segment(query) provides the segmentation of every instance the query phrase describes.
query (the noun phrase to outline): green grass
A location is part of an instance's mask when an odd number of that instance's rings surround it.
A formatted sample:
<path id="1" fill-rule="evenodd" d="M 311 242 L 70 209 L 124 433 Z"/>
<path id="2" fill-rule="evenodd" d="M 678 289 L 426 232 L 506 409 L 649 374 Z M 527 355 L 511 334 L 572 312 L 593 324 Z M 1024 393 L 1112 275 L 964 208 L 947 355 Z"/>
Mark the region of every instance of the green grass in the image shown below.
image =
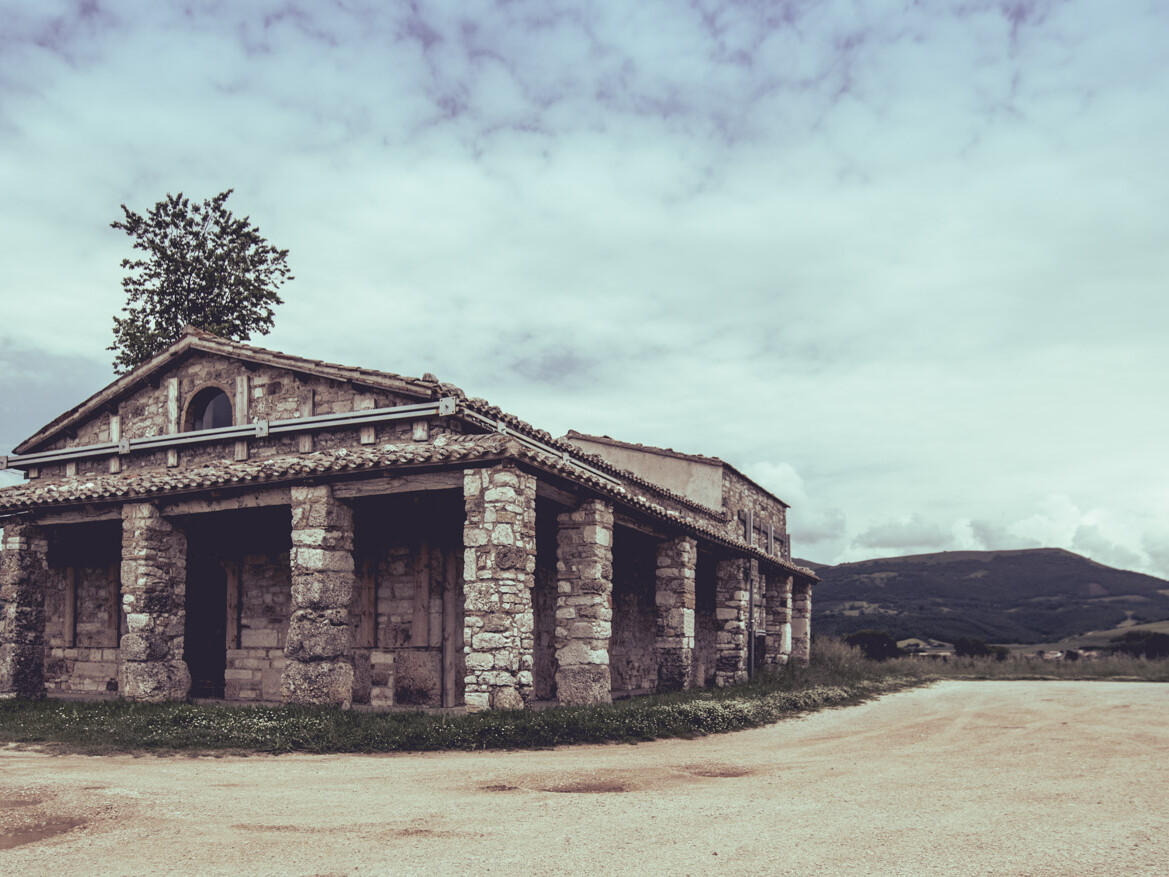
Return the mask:
<path id="1" fill-rule="evenodd" d="M 882 694 L 946 678 L 1122 678 L 1169 681 L 1169 663 L 1126 658 L 1064 664 L 954 659 L 945 664 L 915 659 L 901 659 L 878 664 L 865 660 L 859 652 L 833 640 L 817 641 L 812 664 L 760 676 L 751 683 L 723 689 L 701 690 L 631 699 L 613 705 L 467 714 L 344 711 L 324 708 L 136 704 L 124 701 L 0 701 L 0 743 L 43 746 L 55 750 L 98 754 L 116 752 L 197 753 L 220 752 L 267 753 L 303 752 L 324 753 L 545 748 L 564 744 L 633 742 L 670 737 L 691 737 L 761 726 L 804 712 L 857 703 Z"/>

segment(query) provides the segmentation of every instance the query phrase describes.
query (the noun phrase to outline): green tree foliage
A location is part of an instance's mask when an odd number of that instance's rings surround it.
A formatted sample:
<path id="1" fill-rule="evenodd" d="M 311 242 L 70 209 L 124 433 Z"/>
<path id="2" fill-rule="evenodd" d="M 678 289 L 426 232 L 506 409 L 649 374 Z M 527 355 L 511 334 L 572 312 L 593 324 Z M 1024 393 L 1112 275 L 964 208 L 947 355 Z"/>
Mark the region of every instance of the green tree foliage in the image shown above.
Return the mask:
<path id="1" fill-rule="evenodd" d="M 991 651 L 986 642 L 980 639 L 967 637 L 959 637 L 954 640 L 953 645 L 956 656 L 965 657 L 984 657 L 990 655 Z"/>
<path id="2" fill-rule="evenodd" d="M 1113 651 L 1126 653 L 1136 657 L 1145 657 L 1149 659 L 1157 659 L 1169 657 L 1169 634 L 1145 631 L 1130 631 L 1111 640 Z"/>
<path id="3" fill-rule="evenodd" d="M 855 632 L 844 637 L 844 641 L 849 645 L 860 649 L 868 659 L 878 661 L 902 656 L 902 652 L 891 635 L 884 631 L 868 629 Z"/>
<path id="4" fill-rule="evenodd" d="M 152 357 L 178 338 L 186 324 L 235 340 L 247 340 L 252 333 L 267 334 L 273 326 L 273 308 L 283 302 L 277 291 L 285 281 L 293 279 L 287 264 L 288 251 L 270 245 L 248 218 L 235 218 L 225 205 L 233 190 L 229 189 L 199 204 L 179 195 L 169 195 L 144 216 L 120 205 L 125 218 L 111 222 L 111 227 L 125 232 L 133 241 L 132 248 L 141 252 L 140 258 L 122 260 L 121 267 L 128 272 L 121 283 L 128 296 L 122 317 L 114 316 L 114 369 L 121 374 Z"/>

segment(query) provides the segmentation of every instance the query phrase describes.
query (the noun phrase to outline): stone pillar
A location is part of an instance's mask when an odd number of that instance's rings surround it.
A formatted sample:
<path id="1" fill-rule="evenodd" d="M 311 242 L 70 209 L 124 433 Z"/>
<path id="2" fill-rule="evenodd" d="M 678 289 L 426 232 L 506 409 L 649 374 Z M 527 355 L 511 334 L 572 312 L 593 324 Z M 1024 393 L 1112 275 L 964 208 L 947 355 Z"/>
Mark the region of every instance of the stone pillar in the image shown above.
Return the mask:
<path id="1" fill-rule="evenodd" d="M 119 659 L 119 694 L 130 700 L 157 702 L 187 699 L 191 684 L 189 670 L 184 660 L 186 571 L 187 545 L 185 534 L 163 517 L 152 503 L 131 503 L 123 506 L 123 528 L 121 578 L 127 633 L 121 637 Z"/>
<path id="2" fill-rule="evenodd" d="M 555 639 L 556 655 L 556 686 L 558 702 L 563 705 L 585 705 L 611 702 L 611 679 L 609 657 L 612 611 L 612 580 L 613 510 L 610 504 L 601 500 L 584 500 L 577 509 L 558 515 L 557 570 L 558 574 Z"/>
<path id="3" fill-rule="evenodd" d="M 748 678 L 747 667 L 747 625 L 749 605 L 749 589 L 750 561 L 746 559 L 730 559 L 719 561 L 717 567 L 715 616 L 717 625 L 716 638 L 716 661 L 715 684 L 720 687 L 744 681 Z"/>
<path id="4" fill-rule="evenodd" d="M 770 668 L 775 668 L 786 664 L 791 651 L 792 576 L 781 576 L 773 573 L 767 577 L 767 587 L 765 599 L 766 647 L 764 658 L 765 665 Z"/>
<path id="5" fill-rule="evenodd" d="M 804 581 L 794 583 L 793 590 L 791 621 L 791 656 L 793 660 L 806 665 L 810 659 L 811 617 L 811 583 Z"/>
<path id="6" fill-rule="evenodd" d="M 533 680 L 534 618 L 532 600 L 536 563 L 535 477 L 521 471 L 508 462 L 493 467 L 464 470 L 465 521 L 464 528 L 464 609 L 465 703 L 468 709 L 520 709 L 532 696 Z"/>
<path id="7" fill-rule="evenodd" d="M 353 532 L 353 514 L 350 507 L 335 499 L 329 485 L 291 487 L 291 615 L 285 646 L 286 663 L 281 680 L 281 696 L 285 703 L 330 705 L 346 708 L 350 706 L 353 692 L 352 635 L 349 619 L 350 604 L 354 589 Z"/>
<path id="8" fill-rule="evenodd" d="M 657 691 L 662 692 L 682 690 L 690 687 L 695 639 L 695 594 L 697 551 L 697 542 L 691 537 L 679 537 L 662 543 L 658 546 L 656 566 L 655 599 L 657 612 L 655 638 L 655 654 L 658 671 Z"/>
<path id="9" fill-rule="evenodd" d="M 46 535 L 42 529 L 30 524 L 8 522 L 4 527 L 3 544 L 0 553 L 0 697 L 40 698 L 45 695 L 44 676 L 45 589 L 50 576 L 47 559 L 48 547 Z"/>

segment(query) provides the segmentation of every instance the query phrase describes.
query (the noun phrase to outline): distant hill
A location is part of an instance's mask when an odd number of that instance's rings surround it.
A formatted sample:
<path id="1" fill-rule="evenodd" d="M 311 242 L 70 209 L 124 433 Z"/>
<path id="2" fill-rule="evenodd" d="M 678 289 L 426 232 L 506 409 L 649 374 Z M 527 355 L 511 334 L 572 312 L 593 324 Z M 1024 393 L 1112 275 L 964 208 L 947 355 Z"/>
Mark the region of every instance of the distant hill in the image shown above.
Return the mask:
<path id="1" fill-rule="evenodd" d="M 873 560 L 830 566 L 797 560 L 798 564 L 811 567 L 824 580 L 813 591 L 813 631 L 838 636 L 866 628 L 884 629 L 898 640 L 916 636 L 951 642 L 962 635 L 999 643 L 1030 643 L 1051 642 L 1088 631 L 1169 619 L 1169 581 L 1142 574 L 1111 568 L 1059 548 L 1007 551 L 956 551 Z"/>

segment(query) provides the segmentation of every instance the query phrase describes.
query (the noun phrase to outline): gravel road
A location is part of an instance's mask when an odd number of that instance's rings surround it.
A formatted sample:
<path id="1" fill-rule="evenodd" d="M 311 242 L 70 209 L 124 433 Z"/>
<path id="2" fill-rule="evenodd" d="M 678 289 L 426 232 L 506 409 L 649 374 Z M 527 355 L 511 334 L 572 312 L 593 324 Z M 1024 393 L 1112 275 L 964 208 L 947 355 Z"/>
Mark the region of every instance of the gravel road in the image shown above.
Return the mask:
<path id="1" fill-rule="evenodd" d="M 1169 688 L 1147 682 L 944 682 L 851 708 L 822 712 L 761 729 L 694 740 L 511 753 L 362 756 L 199 757 L 57 756 L 11 749 L 0 750 L 0 874 L 287 874 L 291 875 L 530 874 L 1164 875 L 1169 869 Z"/>

